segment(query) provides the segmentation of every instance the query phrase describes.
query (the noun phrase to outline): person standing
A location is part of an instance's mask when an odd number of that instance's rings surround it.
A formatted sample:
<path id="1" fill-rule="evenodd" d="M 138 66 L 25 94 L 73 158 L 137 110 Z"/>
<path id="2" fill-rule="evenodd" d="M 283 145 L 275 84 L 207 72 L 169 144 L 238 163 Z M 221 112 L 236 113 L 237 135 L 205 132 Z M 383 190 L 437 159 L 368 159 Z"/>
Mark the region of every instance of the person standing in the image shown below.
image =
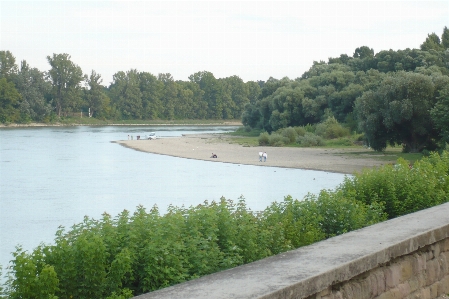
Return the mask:
<path id="1" fill-rule="evenodd" d="M 263 154 L 263 159 L 265 163 L 267 159 L 267 154 L 265 151 Z"/>
<path id="2" fill-rule="evenodd" d="M 263 154 L 264 153 L 260 151 L 259 154 L 259 162 L 262 162 Z"/>

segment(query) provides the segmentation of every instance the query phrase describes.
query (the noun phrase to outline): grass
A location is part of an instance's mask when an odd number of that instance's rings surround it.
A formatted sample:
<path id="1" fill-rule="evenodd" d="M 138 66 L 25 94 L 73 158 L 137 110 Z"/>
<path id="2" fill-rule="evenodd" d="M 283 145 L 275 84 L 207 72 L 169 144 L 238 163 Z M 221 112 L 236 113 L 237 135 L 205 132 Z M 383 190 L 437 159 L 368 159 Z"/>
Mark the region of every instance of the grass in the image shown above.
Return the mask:
<path id="1" fill-rule="evenodd" d="M 359 151 L 342 152 L 341 154 L 357 158 L 357 157 L 364 158 L 369 157 L 377 160 L 395 163 L 399 158 L 403 158 L 411 164 L 412 164 L 423 157 L 423 153 L 403 153 L 401 147 L 387 147 L 386 151 L 381 152 L 377 152 L 369 149 L 366 149 Z"/>
<path id="2" fill-rule="evenodd" d="M 352 149 L 349 151 L 343 151 L 339 154 L 349 156 L 353 158 L 367 158 L 367 157 L 381 161 L 395 163 L 400 157 L 412 164 L 423 157 L 423 153 L 403 153 L 401 147 L 394 147 L 388 146 L 386 150 L 382 152 L 377 152 L 355 143 L 355 141 L 359 139 L 359 135 L 355 135 L 352 136 L 325 140 L 325 146 L 320 146 L 320 148 L 345 149 Z M 258 130 L 247 131 L 242 127 L 237 130 L 237 131 L 225 134 L 230 136 L 229 141 L 233 143 L 248 147 L 259 146 L 258 137 L 262 131 Z M 289 144 L 284 147 L 296 147 L 301 148 L 302 146 L 298 144 Z"/>

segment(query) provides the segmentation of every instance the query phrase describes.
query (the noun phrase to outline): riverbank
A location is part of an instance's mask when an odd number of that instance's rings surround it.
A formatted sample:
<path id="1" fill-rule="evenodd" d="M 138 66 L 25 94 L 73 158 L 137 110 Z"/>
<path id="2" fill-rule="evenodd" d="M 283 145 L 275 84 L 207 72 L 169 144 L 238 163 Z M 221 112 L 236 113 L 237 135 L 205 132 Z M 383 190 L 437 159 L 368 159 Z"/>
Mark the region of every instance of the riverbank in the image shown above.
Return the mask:
<path id="1" fill-rule="evenodd" d="M 315 170 L 348 174 L 353 174 L 367 168 L 377 167 L 389 163 L 386 161 L 381 161 L 371 157 L 368 154 L 371 150 L 349 148 L 332 149 L 322 148 L 301 148 L 260 146 L 250 147 L 244 146 L 231 142 L 228 136 L 220 134 L 201 134 L 199 135 L 186 135 L 181 137 L 163 138 L 152 140 L 121 140 L 116 142 L 124 146 L 132 149 L 150 153 L 173 156 L 191 159 L 238 164 L 293 168 Z M 259 152 L 267 152 L 267 162 L 259 162 Z M 354 156 L 348 155 L 352 152 L 360 152 L 366 150 L 367 156 L 361 155 Z M 212 153 L 216 154 L 218 158 L 211 158 Z"/>
<path id="2" fill-rule="evenodd" d="M 186 121 L 169 121 L 165 122 L 159 121 L 153 121 L 155 122 L 135 123 L 111 123 L 105 122 L 87 123 L 89 122 L 83 123 L 78 122 L 70 123 L 63 123 L 59 122 L 51 123 L 32 123 L 20 124 L 16 123 L 8 124 L 4 124 L 0 123 L 0 128 L 7 128 L 40 127 L 52 127 L 75 126 L 242 126 L 242 123 L 239 121 L 206 121 L 198 122 L 192 121 L 191 123 Z"/>

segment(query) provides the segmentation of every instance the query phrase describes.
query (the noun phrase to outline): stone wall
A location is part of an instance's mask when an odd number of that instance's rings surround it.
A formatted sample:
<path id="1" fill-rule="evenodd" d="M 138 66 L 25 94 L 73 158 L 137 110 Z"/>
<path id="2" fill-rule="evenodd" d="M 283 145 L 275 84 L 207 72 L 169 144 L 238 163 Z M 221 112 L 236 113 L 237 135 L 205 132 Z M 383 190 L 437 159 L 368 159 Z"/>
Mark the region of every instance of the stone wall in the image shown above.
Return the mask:
<path id="1" fill-rule="evenodd" d="M 442 205 L 384 222 L 278 255 L 157 291 L 135 297 L 140 299 L 153 298 L 260 298 L 269 299 L 292 298 L 322 299 L 365 298 L 382 299 L 413 298 L 432 299 L 449 293 L 449 202 Z"/>
<path id="2" fill-rule="evenodd" d="M 415 298 L 432 299 L 449 293 L 449 239 L 445 239 L 411 253 L 392 260 L 369 271 L 361 274 L 347 281 L 333 285 L 322 291 L 307 298 L 332 299 L 354 298 L 367 299 L 371 298 L 382 299 L 409 298 Z"/>

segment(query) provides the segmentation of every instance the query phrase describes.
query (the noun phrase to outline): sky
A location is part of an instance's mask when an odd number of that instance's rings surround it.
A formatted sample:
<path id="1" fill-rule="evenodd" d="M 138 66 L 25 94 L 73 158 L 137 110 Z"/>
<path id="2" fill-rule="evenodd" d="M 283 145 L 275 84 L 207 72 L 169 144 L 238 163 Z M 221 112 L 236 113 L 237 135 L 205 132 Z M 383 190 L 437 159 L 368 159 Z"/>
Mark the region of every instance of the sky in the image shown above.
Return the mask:
<path id="1" fill-rule="evenodd" d="M 23 59 L 31 66 L 45 72 L 51 68 L 46 57 L 64 53 L 70 54 L 72 62 L 81 67 L 84 74 L 90 74 L 92 70 L 101 75 L 104 85 L 110 85 L 116 72 L 134 69 L 140 72 L 148 72 L 156 76 L 160 73 L 170 73 L 175 80 L 189 81 L 188 77 L 196 72 L 205 71 L 211 72 L 217 79 L 237 75 L 245 82 L 287 77 L 294 79 L 300 76 L 312 66 L 314 61 L 327 61 L 331 57 L 338 57 L 342 54 L 352 55 L 357 47 L 368 46 L 376 52 L 393 49 L 419 48 L 429 34 L 435 32 L 440 38 L 445 26 L 449 27 L 449 1 L 362 1 L 166 1 L 100 1 L 96 0 L 60 1 L 0 1 L 0 50 L 12 52 L 18 66 Z"/>

